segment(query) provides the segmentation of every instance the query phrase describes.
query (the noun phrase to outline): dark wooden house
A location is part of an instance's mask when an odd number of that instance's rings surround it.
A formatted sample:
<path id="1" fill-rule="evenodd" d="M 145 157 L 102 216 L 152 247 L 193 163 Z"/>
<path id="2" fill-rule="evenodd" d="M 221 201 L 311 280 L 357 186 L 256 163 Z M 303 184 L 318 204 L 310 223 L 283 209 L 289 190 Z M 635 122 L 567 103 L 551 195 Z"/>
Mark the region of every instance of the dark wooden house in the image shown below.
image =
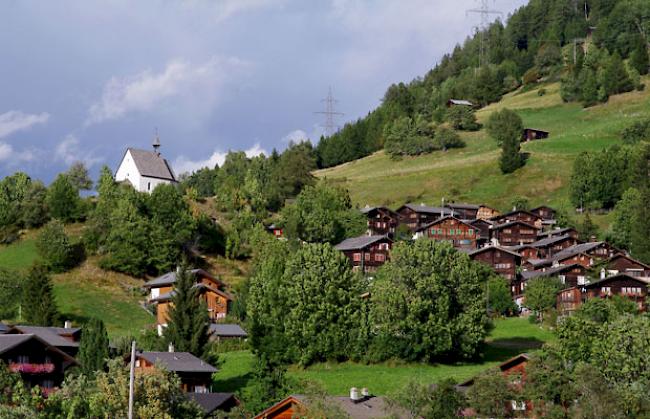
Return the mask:
<path id="1" fill-rule="evenodd" d="M 567 288 L 584 285 L 588 283 L 589 279 L 589 270 L 580 264 L 573 264 L 571 265 L 562 265 L 535 271 L 525 271 L 521 272 L 522 282 L 526 283 L 531 279 L 547 277 L 545 278 L 555 277 L 559 278 L 563 285 Z"/>
<path id="2" fill-rule="evenodd" d="M 466 221 L 466 222 L 475 227 L 479 229 L 479 235 L 477 238 L 477 247 L 482 247 L 490 242 L 490 229 L 493 224 L 489 221 L 485 219 L 478 218 L 478 219 Z"/>
<path id="3" fill-rule="evenodd" d="M 522 133 L 522 137 L 521 141 L 524 142 L 545 139 L 549 137 L 550 133 L 547 131 L 531 128 L 524 128 Z"/>
<path id="4" fill-rule="evenodd" d="M 500 213 L 497 209 L 490 207 L 486 205 L 480 205 L 478 210 L 477 213 L 477 218 L 480 219 L 488 220 L 500 215 Z"/>
<path id="5" fill-rule="evenodd" d="M 521 255 L 522 261 L 526 261 L 530 259 L 540 259 L 539 250 L 530 243 L 528 244 L 519 245 L 513 246 L 509 246 L 508 249 L 513 251 Z"/>
<path id="6" fill-rule="evenodd" d="M 604 267 L 609 275 L 616 275 L 622 273 L 635 277 L 650 278 L 650 266 L 632 258 L 622 253 L 618 253 L 603 262 Z"/>
<path id="7" fill-rule="evenodd" d="M 360 210 L 367 217 L 367 232 L 371 235 L 386 235 L 390 237 L 394 237 L 397 228 L 399 224 L 400 218 L 398 213 L 385 207 L 372 207 L 366 206 Z"/>
<path id="8" fill-rule="evenodd" d="M 400 223 L 406 224 L 410 230 L 414 232 L 424 226 L 444 216 L 452 214 L 450 208 L 432 207 L 422 204 L 405 204 L 396 210 L 400 217 Z"/>
<path id="9" fill-rule="evenodd" d="M 65 327 L 53 327 L 33 326 L 17 325 L 9 328 L 5 334 L 33 334 L 49 345 L 58 349 L 73 357 L 77 355 L 79 344 L 81 337 L 82 329 L 78 328 L 73 328 L 67 321 Z"/>
<path id="10" fill-rule="evenodd" d="M 444 206 L 450 209 L 453 216 L 460 219 L 469 220 L 473 220 L 479 218 L 477 217 L 480 206 L 478 205 L 462 203 L 449 203 Z"/>
<path id="11" fill-rule="evenodd" d="M 568 227 L 570 228 L 557 228 L 542 232 L 538 233 L 538 239 L 542 239 L 550 237 L 567 235 L 575 239 L 579 239 L 579 233 L 574 228 Z"/>
<path id="12" fill-rule="evenodd" d="M 501 246 L 512 246 L 536 242 L 538 230 L 534 225 L 521 221 L 516 220 L 495 225 L 490 230 L 491 240 Z"/>
<path id="13" fill-rule="evenodd" d="M 648 279 L 635 277 L 625 274 L 618 274 L 593 282 L 582 287 L 583 301 L 592 298 L 607 298 L 616 295 L 622 296 L 628 298 L 637 304 L 639 310 L 646 311 L 646 298 L 648 294 L 648 286 L 650 282 Z"/>
<path id="14" fill-rule="evenodd" d="M 480 237 L 480 229 L 455 217 L 450 216 L 446 216 L 435 221 L 417 230 L 415 236 L 417 238 L 424 237 L 432 240 L 445 241 L 450 242 L 455 248 L 475 249 L 477 246 L 477 238 Z"/>
<path id="15" fill-rule="evenodd" d="M 557 294 L 556 307 L 559 315 L 570 315 L 579 308 L 582 304 L 582 291 L 581 287 L 576 286 L 560 290 Z"/>
<path id="16" fill-rule="evenodd" d="M 578 240 L 568 235 L 561 236 L 552 236 L 538 240 L 530 244 L 532 246 L 538 249 L 539 258 L 549 258 L 567 248 L 574 246 L 578 244 Z"/>
<path id="17" fill-rule="evenodd" d="M 495 272 L 511 282 L 516 279 L 517 269 L 521 262 L 521 255 L 511 250 L 502 247 L 494 246 L 480 248 L 469 253 L 471 259 L 485 264 L 493 268 Z M 513 295 L 517 294 L 516 290 L 512 290 Z"/>
<path id="18" fill-rule="evenodd" d="M 375 236 L 369 236 L 365 235 L 360 237 L 350 238 L 345 240 L 334 247 L 344 253 L 349 260 L 354 270 L 360 270 L 365 273 L 373 272 L 379 267 L 383 265 L 389 258 L 390 250 L 392 247 L 392 240 L 388 237 L 383 235 Z"/>
<path id="19" fill-rule="evenodd" d="M 11 372 L 19 373 L 27 388 L 39 386 L 44 395 L 48 395 L 59 387 L 63 381 L 65 372 L 68 368 L 78 365 L 76 360 L 72 356 L 47 342 L 36 334 L 8 333 L 0 335 L 0 359 Z"/>
<path id="20" fill-rule="evenodd" d="M 495 224 L 502 224 L 504 223 L 518 221 L 535 226 L 537 229 L 541 229 L 543 225 L 543 219 L 539 216 L 528 211 L 520 210 L 515 210 L 510 212 L 496 216 L 491 219 Z"/>
<path id="21" fill-rule="evenodd" d="M 536 215 L 544 220 L 555 220 L 556 214 L 556 210 L 550 207 L 544 205 L 531 209 L 530 212 Z"/>

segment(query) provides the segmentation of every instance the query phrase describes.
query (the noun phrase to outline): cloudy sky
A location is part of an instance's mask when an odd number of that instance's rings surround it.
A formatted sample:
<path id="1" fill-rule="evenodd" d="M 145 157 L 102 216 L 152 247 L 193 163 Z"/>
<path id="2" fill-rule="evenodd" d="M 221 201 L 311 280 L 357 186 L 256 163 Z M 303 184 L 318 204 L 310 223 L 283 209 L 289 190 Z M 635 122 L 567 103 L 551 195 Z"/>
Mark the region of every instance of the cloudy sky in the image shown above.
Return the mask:
<path id="1" fill-rule="evenodd" d="M 289 140 L 307 137 L 316 141 L 322 131 L 321 101 L 331 86 L 338 101 L 337 110 L 346 114 L 336 121 L 339 125 L 364 115 L 378 105 L 388 85 L 423 75 L 446 52 L 472 32 L 479 20 L 464 10 L 478 6 L 476 0 L 100 0 L 13 1 L 0 1 L 0 15 L 2 63 L 0 67 L 0 177 L 21 170 L 47 182 L 75 161 L 84 161 L 94 174 L 105 163 L 114 170 L 127 146 L 149 149 L 156 128 L 159 133 L 163 151 L 178 173 L 221 162 L 228 149 L 246 150 L 250 154 L 284 148 Z M 498 0 L 492 5 L 506 15 L 527 1 L 523 0 Z"/>

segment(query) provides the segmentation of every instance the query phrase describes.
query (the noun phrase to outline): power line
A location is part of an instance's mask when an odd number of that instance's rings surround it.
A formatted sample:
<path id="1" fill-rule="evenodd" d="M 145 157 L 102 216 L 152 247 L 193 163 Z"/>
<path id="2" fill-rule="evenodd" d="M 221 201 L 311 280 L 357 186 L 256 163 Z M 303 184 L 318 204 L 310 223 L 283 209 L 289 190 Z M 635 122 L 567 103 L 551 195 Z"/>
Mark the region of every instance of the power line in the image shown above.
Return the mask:
<path id="1" fill-rule="evenodd" d="M 337 131 L 337 127 L 334 121 L 334 117 L 339 116 L 343 116 L 344 114 L 340 112 L 335 111 L 335 104 L 339 102 L 333 98 L 332 92 L 332 88 L 330 86 L 328 92 L 328 96 L 320 101 L 325 103 L 325 110 L 321 111 L 313 112 L 316 114 L 321 114 L 325 115 L 325 122 L 323 126 L 325 131 L 325 136 L 330 136 Z"/>
<path id="2" fill-rule="evenodd" d="M 475 13 L 480 15 L 481 19 L 480 25 L 477 29 L 480 35 L 480 43 L 479 68 L 486 64 L 485 56 L 487 55 L 488 47 L 488 41 L 486 35 L 486 30 L 488 29 L 490 21 L 490 15 L 496 15 L 503 16 L 502 12 L 498 10 L 491 10 L 489 6 L 489 0 L 478 0 L 480 3 L 480 7 L 476 9 L 470 9 L 466 10 L 466 14 Z"/>

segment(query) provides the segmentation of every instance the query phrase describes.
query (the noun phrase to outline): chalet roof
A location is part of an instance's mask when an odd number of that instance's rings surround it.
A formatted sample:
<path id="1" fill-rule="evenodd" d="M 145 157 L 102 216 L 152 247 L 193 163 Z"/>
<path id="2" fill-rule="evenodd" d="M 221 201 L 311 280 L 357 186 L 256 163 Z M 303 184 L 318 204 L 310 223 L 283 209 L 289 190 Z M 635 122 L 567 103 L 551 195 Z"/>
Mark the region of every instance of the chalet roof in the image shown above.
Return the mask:
<path id="1" fill-rule="evenodd" d="M 572 237 L 568 235 L 563 235 L 561 236 L 552 236 L 544 238 L 530 244 L 532 246 L 537 248 L 550 246 L 556 243 L 561 242 L 568 239 L 572 239 Z"/>
<path id="2" fill-rule="evenodd" d="M 529 211 L 525 210 L 514 210 L 509 212 L 492 217 L 491 220 L 497 220 L 507 218 L 512 216 L 518 213 L 522 213 L 530 215 L 540 220 L 543 218 Z"/>
<path id="3" fill-rule="evenodd" d="M 45 348 L 47 350 L 58 354 L 69 362 L 74 365 L 78 362 L 71 356 L 59 349 L 54 345 L 52 345 L 42 338 L 35 334 L 27 333 L 29 334 L 6 334 L 0 335 L 0 354 L 4 353 L 24 343 L 33 339 L 41 343 Z"/>
<path id="4" fill-rule="evenodd" d="M 173 284 L 177 281 L 177 271 L 173 271 L 165 274 L 161 276 L 151 280 L 142 285 L 146 288 L 155 288 Z M 222 284 L 221 281 L 206 271 L 202 269 L 192 269 L 187 271 L 195 276 L 199 275 L 202 277 L 207 277 L 220 284 Z"/>
<path id="5" fill-rule="evenodd" d="M 375 210 L 380 210 L 378 209 L 384 210 L 392 214 L 396 214 L 395 211 L 391 210 L 391 209 L 384 206 L 372 206 L 366 205 L 366 206 L 360 209 L 360 210 L 363 214 L 367 214 Z"/>
<path id="6" fill-rule="evenodd" d="M 646 264 L 627 255 L 622 253 L 619 253 L 612 256 L 605 261 L 605 263 L 607 263 L 611 262 L 616 259 L 620 258 L 624 258 L 634 263 L 644 267 L 646 269 L 650 269 L 650 265 Z"/>
<path id="7" fill-rule="evenodd" d="M 428 206 L 423 204 L 417 204 L 409 203 L 402 206 L 402 207 L 406 207 L 418 213 L 435 214 L 439 214 L 444 215 L 452 213 L 449 208 Z"/>
<path id="8" fill-rule="evenodd" d="M 207 285 L 202 283 L 198 283 L 192 286 L 195 288 L 197 288 L 201 291 L 208 290 L 220 295 L 225 298 L 229 300 L 233 300 L 233 297 L 229 293 Z M 175 290 L 172 290 L 162 294 L 155 298 L 150 300 L 152 302 L 162 302 L 171 300 L 176 294 Z"/>
<path id="9" fill-rule="evenodd" d="M 516 224 L 522 224 L 533 229 L 537 230 L 537 227 L 528 223 L 518 220 L 514 220 L 516 221 L 512 221 L 500 224 L 494 224 L 491 228 L 496 230 L 504 228 L 509 227 Z"/>
<path id="10" fill-rule="evenodd" d="M 62 335 L 71 335 L 81 330 L 77 328 L 39 327 L 41 326 L 28 326 L 18 325 L 9 329 L 7 333 L 32 334 L 38 337 L 49 345 L 57 347 L 78 347 L 80 342 L 73 342 L 61 336 Z"/>
<path id="11" fill-rule="evenodd" d="M 209 329 L 209 333 L 216 336 L 221 337 L 242 337 L 244 338 L 248 336 L 247 332 L 238 324 L 211 324 Z"/>
<path id="12" fill-rule="evenodd" d="M 520 258 L 523 257 L 518 253 L 513 251 L 507 248 L 499 246 L 488 246 L 473 250 L 468 254 L 471 256 L 485 252 L 485 251 L 496 250 L 504 252 Z"/>
<path id="13" fill-rule="evenodd" d="M 361 236 L 347 239 L 333 247 L 340 251 L 355 250 L 359 250 L 367 247 L 375 243 L 383 240 L 387 240 L 393 242 L 385 235 L 365 235 Z"/>
<path id="14" fill-rule="evenodd" d="M 339 408 L 352 419 L 366 419 L 392 417 L 399 418 L 407 418 L 411 416 L 401 409 L 391 409 L 383 397 L 376 396 L 372 396 L 362 401 L 354 402 L 348 397 L 344 396 L 328 396 L 327 401 Z M 287 405 L 289 403 L 309 403 L 309 397 L 299 394 L 294 394 L 277 403 L 256 416 L 255 419 L 259 419 L 266 418 L 268 414 L 273 413 L 279 407 Z"/>
<path id="15" fill-rule="evenodd" d="M 632 276 L 628 274 L 624 273 L 621 273 L 601 279 L 582 286 L 584 288 L 591 288 L 609 282 L 613 280 L 622 279 L 628 279 L 636 281 L 646 285 L 650 285 L 650 279 Z"/>
<path id="16" fill-rule="evenodd" d="M 540 205 L 540 206 L 530 209 L 530 212 L 533 212 L 542 209 L 548 209 L 553 211 L 557 211 L 555 209 L 549 206 L 545 205 Z"/>
<path id="17" fill-rule="evenodd" d="M 478 210 L 481 206 L 479 205 L 463 203 L 449 203 L 444 206 L 450 208 L 467 209 Z"/>
<path id="18" fill-rule="evenodd" d="M 201 372 L 212 373 L 217 371 L 216 368 L 191 354 L 187 352 L 139 352 L 136 356 L 144 359 L 153 364 L 158 363 L 171 372 Z"/>
<path id="19" fill-rule="evenodd" d="M 506 246 L 505 248 L 512 250 L 516 252 L 520 252 L 519 251 L 527 248 L 531 248 L 537 250 L 537 249 L 534 245 L 533 247 L 533 243 L 523 243 L 525 244 L 521 244 L 512 246 Z"/>
<path id="20" fill-rule="evenodd" d="M 479 230 L 479 228 L 473 225 L 466 221 L 464 221 L 460 219 L 450 215 L 447 215 L 425 225 L 417 229 L 416 232 L 423 231 L 429 228 L 434 225 L 438 224 L 448 219 L 453 219 L 459 222 L 460 223 L 464 224 L 471 228 L 475 230 Z"/>
<path id="21" fill-rule="evenodd" d="M 198 393 L 190 392 L 185 394 L 189 400 L 193 401 L 198 404 L 205 414 L 208 415 L 221 408 L 222 407 L 229 407 L 237 405 L 238 401 L 233 393 Z"/>
<path id="22" fill-rule="evenodd" d="M 474 106 L 474 105 L 471 101 L 467 100 L 449 99 L 448 103 L 450 103 L 454 105 L 470 106 Z"/>
<path id="23" fill-rule="evenodd" d="M 560 228 L 538 233 L 538 237 L 547 237 L 559 235 L 564 235 L 570 231 L 574 230 L 573 228 L 569 227 L 567 228 Z"/>
<path id="24" fill-rule="evenodd" d="M 477 218 L 479 219 L 468 220 L 464 220 L 471 224 L 480 223 L 484 223 L 489 225 L 493 225 L 494 223 L 495 222 L 485 219 Z"/>
<path id="25" fill-rule="evenodd" d="M 515 356 L 503 362 L 499 365 L 499 369 L 504 372 L 510 369 L 515 366 L 528 361 L 531 359 L 531 355 L 527 353 L 522 353 Z M 474 377 L 470 379 L 457 385 L 457 389 L 461 390 L 474 384 Z"/>
<path id="26" fill-rule="evenodd" d="M 528 280 L 540 277 L 551 277 L 556 275 L 564 271 L 573 269 L 577 267 L 587 270 L 582 265 L 578 264 L 571 264 L 569 265 L 562 265 L 550 268 L 544 271 L 523 271 L 521 274 L 523 280 Z"/>
<path id="27" fill-rule="evenodd" d="M 155 152 L 132 148 L 128 148 L 127 150 L 131 155 L 139 172 L 142 176 L 162 179 L 177 182 L 173 171 L 168 161 Z"/>
<path id="28" fill-rule="evenodd" d="M 590 242 L 582 243 L 566 248 L 559 252 L 550 259 L 552 260 L 559 260 L 592 250 L 600 246 L 606 242 Z"/>

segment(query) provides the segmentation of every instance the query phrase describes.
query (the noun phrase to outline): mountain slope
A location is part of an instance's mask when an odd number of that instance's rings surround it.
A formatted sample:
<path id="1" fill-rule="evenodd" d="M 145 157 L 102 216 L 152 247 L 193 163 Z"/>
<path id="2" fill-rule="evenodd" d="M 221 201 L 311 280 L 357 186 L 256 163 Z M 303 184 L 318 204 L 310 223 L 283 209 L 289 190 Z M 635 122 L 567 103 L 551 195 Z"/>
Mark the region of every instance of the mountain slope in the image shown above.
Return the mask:
<path id="1" fill-rule="evenodd" d="M 353 201 L 356 205 L 377 204 L 396 206 L 408 201 L 423 201 L 433 204 L 440 203 L 441 199 L 483 203 L 503 209 L 508 207 L 513 196 L 519 195 L 528 197 L 532 204 L 566 205 L 569 180 L 575 156 L 583 151 L 598 150 L 620 142 L 619 135 L 621 130 L 635 120 L 647 115 L 650 110 L 650 91 L 632 92 L 612 97 L 608 103 L 586 109 L 577 104 L 564 104 L 559 97 L 559 84 L 555 83 L 527 92 L 516 91 L 507 95 L 500 101 L 477 111 L 477 117 L 484 123 L 492 112 L 504 108 L 515 109 L 522 118 L 525 126 L 551 131 L 550 139 L 522 144 L 522 150 L 531 154 L 525 167 L 509 175 L 501 175 L 498 166 L 499 150 L 495 142 L 483 131 L 461 134 L 467 143 L 467 148 L 407 158 L 397 161 L 392 160 L 381 151 L 362 159 L 314 172 L 316 176 L 339 182 L 349 190 Z M 539 96 L 540 88 L 546 89 L 546 95 Z M 645 77 L 646 85 L 650 79 Z"/>

